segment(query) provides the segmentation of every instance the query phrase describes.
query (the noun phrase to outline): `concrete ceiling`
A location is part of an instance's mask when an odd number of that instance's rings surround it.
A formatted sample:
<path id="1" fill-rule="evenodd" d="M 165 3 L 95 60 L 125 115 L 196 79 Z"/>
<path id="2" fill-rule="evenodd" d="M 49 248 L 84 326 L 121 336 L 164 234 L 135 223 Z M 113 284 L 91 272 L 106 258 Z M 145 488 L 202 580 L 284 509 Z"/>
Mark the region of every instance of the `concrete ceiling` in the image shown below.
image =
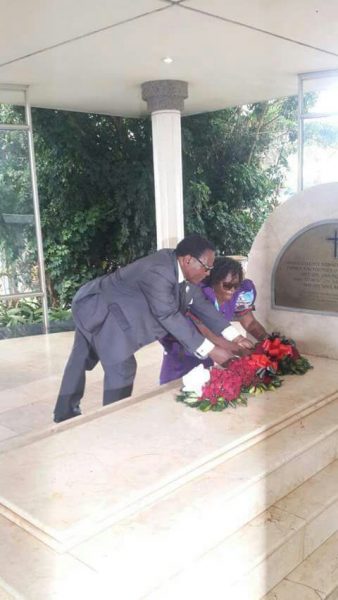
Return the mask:
<path id="1" fill-rule="evenodd" d="M 28 84 L 31 89 L 31 102 L 34 106 L 129 116 L 146 115 L 146 106 L 141 97 L 140 85 L 143 81 L 158 79 L 182 79 L 189 83 L 189 97 L 185 103 L 185 114 L 215 110 L 231 106 L 297 93 L 297 73 L 338 68 L 338 0 L 48 0 L 0 0 L 0 83 Z M 170 65 L 161 60 L 168 56 L 174 59 Z"/>

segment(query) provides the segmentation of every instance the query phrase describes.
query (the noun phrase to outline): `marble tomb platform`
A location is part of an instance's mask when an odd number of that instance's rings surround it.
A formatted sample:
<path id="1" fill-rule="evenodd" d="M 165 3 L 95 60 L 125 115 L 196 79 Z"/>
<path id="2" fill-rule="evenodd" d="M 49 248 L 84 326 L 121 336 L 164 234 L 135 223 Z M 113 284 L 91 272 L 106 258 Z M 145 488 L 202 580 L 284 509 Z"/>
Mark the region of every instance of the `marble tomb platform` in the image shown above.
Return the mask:
<path id="1" fill-rule="evenodd" d="M 135 396 L 110 407 L 98 408 L 100 371 L 89 380 L 89 403 L 84 403 L 84 416 L 58 425 L 49 424 L 28 432 L 22 421 L 22 434 L 4 438 L 0 461 L 0 599 L 18 598 L 30 600 L 67 600 L 73 597 L 128 600 L 157 600 L 210 597 L 222 600 L 226 594 L 234 600 L 257 600 L 272 589 L 284 599 L 285 590 L 297 588 L 298 600 L 306 600 L 310 589 L 304 585 L 306 570 L 313 554 L 327 552 L 333 565 L 338 527 L 338 372 L 336 360 L 309 356 L 314 368 L 303 377 L 288 376 L 279 390 L 250 398 L 248 407 L 231 408 L 222 413 L 202 413 L 175 401 L 178 382 L 160 388 L 152 384 L 158 364 L 157 348 L 150 348 L 148 354 L 140 358 L 139 386 Z M 52 337 L 48 341 L 54 348 L 46 361 L 45 380 L 27 348 L 25 360 L 32 363 L 28 385 L 43 389 L 42 413 L 48 404 L 49 416 L 53 402 L 48 386 L 56 386 L 62 367 L 61 337 Z M 7 388 L 2 388 L 4 426 L 9 425 L 8 408 L 14 397 L 15 387 L 8 370 Z M 333 566 L 321 597 L 331 599 L 338 583 Z M 31 406 L 22 390 L 24 381 L 17 383 L 17 411 Z M 11 428 L 15 426 L 13 407 L 11 417 Z M 39 412 L 39 401 L 35 398 L 34 406 Z M 313 593 L 317 584 L 312 573 Z"/>

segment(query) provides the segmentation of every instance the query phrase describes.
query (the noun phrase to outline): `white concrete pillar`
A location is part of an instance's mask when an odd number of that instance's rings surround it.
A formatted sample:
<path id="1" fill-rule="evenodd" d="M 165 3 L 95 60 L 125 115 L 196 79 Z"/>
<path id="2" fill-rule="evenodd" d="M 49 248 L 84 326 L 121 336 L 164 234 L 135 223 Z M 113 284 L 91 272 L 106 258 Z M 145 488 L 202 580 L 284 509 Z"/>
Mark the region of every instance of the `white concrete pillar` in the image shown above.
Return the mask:
<path id="1" fill-rule="evenodd" d="M 188 87 L 186 82 L 169 80 L 145 82 L 142 86 L 142 96 L 147 102 L 152 119 L 153 152 L 155 193 L 157 241 L 158 249 L 167 247 L 174 248 L 184 235 L 183 189 L 182 172 L 181 117 L 184 101 L 188 94 Z"/>

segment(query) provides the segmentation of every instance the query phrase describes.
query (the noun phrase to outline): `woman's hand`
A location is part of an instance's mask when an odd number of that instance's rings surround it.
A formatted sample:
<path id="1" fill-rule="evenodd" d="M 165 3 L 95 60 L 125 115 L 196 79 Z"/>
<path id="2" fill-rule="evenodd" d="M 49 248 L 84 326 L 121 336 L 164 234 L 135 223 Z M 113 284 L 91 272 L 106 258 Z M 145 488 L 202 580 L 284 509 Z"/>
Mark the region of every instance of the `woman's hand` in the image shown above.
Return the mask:
<path id="1" fill-rule="evenodd" d="M 252 351 L 254 347 L 254 344 L 249 340 L 241 335 L 239 335 L 232 341 L 242 348 L 245 349 Z"/>

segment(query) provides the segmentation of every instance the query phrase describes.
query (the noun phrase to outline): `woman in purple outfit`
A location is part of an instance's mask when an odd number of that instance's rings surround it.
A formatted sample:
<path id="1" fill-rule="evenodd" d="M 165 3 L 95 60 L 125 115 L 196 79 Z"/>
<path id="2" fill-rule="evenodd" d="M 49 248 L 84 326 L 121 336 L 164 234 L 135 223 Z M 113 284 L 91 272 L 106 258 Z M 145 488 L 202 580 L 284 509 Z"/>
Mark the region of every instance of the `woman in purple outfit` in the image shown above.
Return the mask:
<path id="1" fill-rule="evenodd" d="M 227 320 L 238 320 L 245 330 L 257 340 L 263 339 L 267 334 L 264 328 L 255 318 L 253 314 L 256 295 L 256 290 L 252 281 L 248 279 L 243 279 L 243 271 L 240 263 L 228 257 L 219 257 L 215 260 L 213 269 L 207 279 L 201 284 L 204 295 L 218 310 L 222 312 Z M 179 378 L 200 364 L 204 364 L 206 368 L 213 364 L 211 359 L 201 360 L 186 351 L 182 345 L 168 334 L 161 341 L 164 348 L 164 354 L 161 368 L 160 379 L 160 385 Z M 197 327 L 203 335 L 215 343 L 217 337 L 200 322 L 187 311 L 186 317 L 191 321 L 191 327 Z"/>

